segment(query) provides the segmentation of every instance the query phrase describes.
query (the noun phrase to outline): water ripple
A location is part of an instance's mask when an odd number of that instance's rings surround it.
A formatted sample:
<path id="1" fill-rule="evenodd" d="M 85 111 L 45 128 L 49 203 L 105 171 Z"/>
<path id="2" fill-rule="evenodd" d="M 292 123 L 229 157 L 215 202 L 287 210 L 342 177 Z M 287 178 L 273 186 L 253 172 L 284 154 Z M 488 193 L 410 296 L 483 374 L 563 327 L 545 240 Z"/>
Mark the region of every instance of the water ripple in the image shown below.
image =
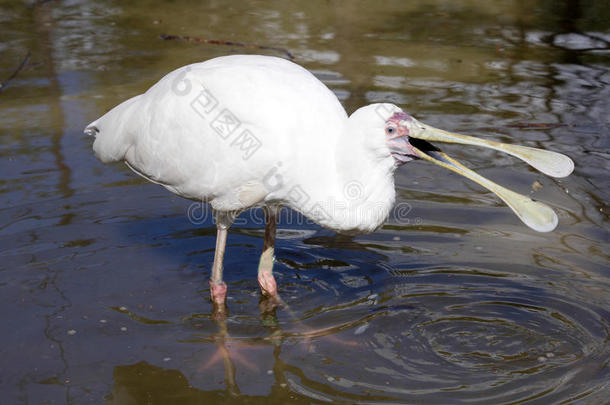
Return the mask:
<path id="1" fill-rule="evenodd" d="M 353 370 L 342 370 L 336 365 L 349 364 L 352 352 L 319 353 L 313 359 L 315 372 L 326 379 L 324 387 L 313 383 L 306 388 L 327 396 L 339 386 L 348 394 L 384 393 L 384 401 L 430 401 L 445 398 L 449 391 L 456 402 L 483 403 L 515 403 L 534 398 L 565 399 L 566 392 L 588 395 L 603 389 L 605 372 L 599 370 L 600 360 L 608 356 L 608 326 L 603 317 L 604 310 L 556 293 L 547 283 L 532 277 L 474 269 L 437 269 L 411 270 L 401 277 L 402 283 L 391 283 L 370 309 L 376 316 L 361 318 L 361 322 L 352 322 L 352 334 L 369 353 L 362 360 L 362 370 L 355 376 Z M 356 301 L 353 306 L 372 305 Z"/>

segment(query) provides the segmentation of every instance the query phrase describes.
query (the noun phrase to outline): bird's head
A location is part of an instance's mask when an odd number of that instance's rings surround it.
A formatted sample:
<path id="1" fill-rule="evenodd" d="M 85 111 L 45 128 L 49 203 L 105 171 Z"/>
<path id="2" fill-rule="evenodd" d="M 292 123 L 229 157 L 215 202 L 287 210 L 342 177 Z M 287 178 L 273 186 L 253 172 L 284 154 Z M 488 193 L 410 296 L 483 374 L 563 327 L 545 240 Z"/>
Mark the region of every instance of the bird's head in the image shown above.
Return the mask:
<path id="1" fill-rule="evenodd" d="M 536 230 L 544 232 L 554 229 L 558 220 L 556 214 L 547 206 L 498 185 L 464 166 L 444 153 L 428 141 L 481 146 L 507 153 L 523 160 L 543 173 L 555 177 L 564 177 L 570 174 L 574 167 L 572 160 L 566 156 L 558 153 L 524 146 L 510 145 L 450 132 L 435 128 L 419 121 L 404 112 L 398 107 L 392 104 L 373 104 L 359 109 L 350 116 L 350 120 L 365 138 L 363 141 L 366 149 L 373 152 L 378 159 L 388 162 L 388 165 L 392 159 L 394 168 L 416 159 L 425 160 L 457 173 L 479 184 L 496 194 L 514 211 L 525 224 Z"/>
<path id="2" fill-rule="evenodd" d="M 425 140 L 413 136 L 427 129 L 433 130 L 434 128 L 425 125 L 406 113 L 402 109 L 392 104 L 385 103 L 381 104 L 373 104 L 360 108 L 351 115 L 350 120 L 364 137 L 363 142 L 366 148 L 373 152 L 379 158 L 391 158 L 395 168 L 415 159 L 420 159 L 424 156 L 430 156 L 431 152 L 441 151 L 436 147 Z"/>
<path id="3" fill-rule="evenodd" d="M 421 155 L 431 151 L 440 151 L 437 147 L 424 140 L 416 138 L 410 135 L 424 128 L 425 126 L 401 110 L 399 111 L 394 111 L 391 116 L 385 120 L 384 131 L 386 143 L 397 167 L 414 159 L 420 159 Z"/>

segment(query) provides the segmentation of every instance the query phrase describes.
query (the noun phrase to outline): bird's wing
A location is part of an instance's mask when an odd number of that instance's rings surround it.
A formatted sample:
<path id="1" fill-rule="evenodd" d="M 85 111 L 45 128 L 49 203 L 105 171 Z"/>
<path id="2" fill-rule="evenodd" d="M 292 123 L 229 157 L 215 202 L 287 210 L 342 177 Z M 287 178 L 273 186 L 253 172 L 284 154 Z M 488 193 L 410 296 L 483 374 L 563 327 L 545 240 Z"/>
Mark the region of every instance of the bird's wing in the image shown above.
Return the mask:
<path id="1" fill-rule="evenodd" d="M 297 65 L 279 58 L 256 56 L 235 55 L 186 66 L 168 74 L 145 93 L 121 104 L 90 125 L 98 130 L 94 147 L 97 156 L 103 161 L 126 160 L 132 169 L 150 180 L 164 185 L 186 198 L 209 200 L 234 193 L 248 183 L 262 184 L 268 172 L 279 164 L 286 172 L 292 164 L 297 171 L 300 164 L 313 165 L 318 158 L 322 162 L 334 147 L 333 134 L 339 135 L 346 113 L 334 94 L 308 71 Z M 325 149 L 319 145 L 331 146 Z"/>

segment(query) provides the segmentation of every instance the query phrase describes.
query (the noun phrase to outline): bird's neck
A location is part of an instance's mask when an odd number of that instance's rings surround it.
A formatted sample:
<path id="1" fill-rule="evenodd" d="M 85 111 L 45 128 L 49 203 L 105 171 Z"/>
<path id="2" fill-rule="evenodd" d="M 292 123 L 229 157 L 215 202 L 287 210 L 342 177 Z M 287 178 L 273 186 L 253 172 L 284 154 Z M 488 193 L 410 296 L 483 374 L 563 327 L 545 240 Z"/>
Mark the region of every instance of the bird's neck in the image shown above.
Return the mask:
<path id="1" fill-rule="evenodd" d="M 334 157 L 334 164 L 329 169 L 327 175 L 317 180 L 315 188 L 306 191 L 311 198 L 308 212 L 303 213 L 324 227 L 340 232 L 351 234 L 369 233 L 381 226 L 387 217 L 395 201 L 394 173 L 394 163 L 392 158 L 377 158 L 369 151 L 364 148 L 350 147 L 349 150 L 338 148 Z"/>

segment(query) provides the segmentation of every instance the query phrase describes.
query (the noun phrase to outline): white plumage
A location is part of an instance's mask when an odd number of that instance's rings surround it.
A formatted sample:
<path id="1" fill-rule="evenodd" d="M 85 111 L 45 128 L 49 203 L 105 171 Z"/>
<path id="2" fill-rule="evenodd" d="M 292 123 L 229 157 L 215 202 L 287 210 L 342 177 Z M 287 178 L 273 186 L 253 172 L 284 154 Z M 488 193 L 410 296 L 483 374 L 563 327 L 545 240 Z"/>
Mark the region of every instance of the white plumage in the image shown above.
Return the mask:
<path id="1" fill-rule="evenodd" d="M 473 179 L 499 195 L 530 226 L 545 231 L 556 218 L 546 206 L 530 201 L 516 203 L 513 197 L 491 182 L 484 182 L 422 139 L 473 144 L 497 148 L 503 147 L 454 134 L 457 138 L 450 140 L 438 134 L 442 132 L 417 121 L 392 104 L 373 104 L 357 110 L 349 118 L 335 95 L 307 70 L 289 61 L 275 57 L 235 55 L 222 57 L 180 68 L 168 74 L 145 93 L 127 100 L 87 126 L 85 132 L 95 135 L 94 152 L 102 162 L 125 161 L 135 172 L 185 198 L 208 202 L 215 211 L 219 234 L 210 285 L 213 301 L 220 306 L 224 305 L 226 287 L 222 281 L 222 262 L 227 230 L 237 213 L 254 206 L 268 206 L 264 251 L 259 266 L 259 282 L 264 293 L 277 297 L 277 292 L 271 271 L 277 209 L 283 205 L 289 206 L 332 230 L 351 233 L 372 232 L 383 223 L 395 201 L 393 173 L 398 166 L 414 158 L 427 159 Z M 552 154 L 554 168 L 568 164 L 562 155 L 536 150 L 541 154 L 536 163 L 545 169 Z M 511 153 L 520 158 L 518 148 L 511 144 Z"/>
<path id="2" fill-rule="evenodd" d="M 379 151 L 374 148 L 384 148 L 383 132 L 379 135 L 380 145 L 366 141 L 365 126 L 351 125 L 343 108 L 334 94 L 308 71 L 291 62 L 276 57 L 235 55 L 218 58 L 180 68 L 167 75 L 145 93 L 124 102 L 87 127 L 99 129 L 93 148 L 97 156 L 104 162 L 125 160 L 132 169 L 152 181 L 185 198 L 209 202 L 214 209 L 222 211 L 242 210 L 261 203 L 280 202 L 306 214 L 315 206 L 314 219 L 324 226 L 339 231 L 369 232 L 375 230 L 385 218 L 394 201 L 393 161 L 388 150 Z M 365 202 L 384 209 L 386 215 L 366 216 L 372 223 L 364 223 L 345 213 Z M 238 138 L 244 133 L 261 147 L 248 151 Z M 231 125 L 221 126 L 220 120 L 231 117 L 237 119 L 240 125 L 233 129 Z M 360 195 L 347 197 L 344 188 L 351 183 Z M 383 119 L 373 115 L 379 126 L 383 125 Z M 395 109 L 388 105 L 389 114 Z"/>

